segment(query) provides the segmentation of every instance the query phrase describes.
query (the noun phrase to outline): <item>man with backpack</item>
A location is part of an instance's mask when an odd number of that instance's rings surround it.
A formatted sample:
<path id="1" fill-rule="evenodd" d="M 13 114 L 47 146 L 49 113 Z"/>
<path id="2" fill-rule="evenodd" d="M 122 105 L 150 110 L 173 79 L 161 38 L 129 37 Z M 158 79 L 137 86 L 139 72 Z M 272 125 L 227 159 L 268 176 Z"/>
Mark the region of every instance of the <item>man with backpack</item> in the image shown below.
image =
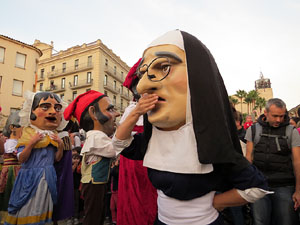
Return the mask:
<path id="1" fill-rule="evenodd" d="M 300 137 L 298 132 L 289 123 L 289 118 L 287 114 L 286 105 L 281 99 L 274 98 L 267 101 L 264 113 L 258 118 L 258 122 L 252 125 L 247 131 L 245 138 L 247 141 L 247 150 L 246 157 L 250 163 L 252 163 L 261 170 L 267 179 L 271 191 L 274 191 L 274 194 L 268 195 L 252 204 L 254 225 L 268 225 L 272 224 L 289 225 L 293 225 L 300 224 L 297 210 L 300 205 Z"/>

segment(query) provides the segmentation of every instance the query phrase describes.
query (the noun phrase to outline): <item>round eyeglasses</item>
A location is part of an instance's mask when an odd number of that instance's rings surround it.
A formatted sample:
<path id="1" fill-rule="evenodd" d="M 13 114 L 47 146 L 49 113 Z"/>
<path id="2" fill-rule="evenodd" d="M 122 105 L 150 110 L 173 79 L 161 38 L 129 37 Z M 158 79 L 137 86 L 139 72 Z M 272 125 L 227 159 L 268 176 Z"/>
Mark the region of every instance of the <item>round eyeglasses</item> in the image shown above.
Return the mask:
<path id="1" fill-rule="evenodd" d="M 161 81 L 166 78 L 169 74 L 172 66 L 170 62 L 170 59 L 166 57 L 157 57 L 151 61 L 149 65 L 145 64 L 140 66 L 137 71 L 137 75 L 139 79 L 141 79 L 145 73 L 146 73 L 149 80 L 153 82 L 157 82 Z"/>

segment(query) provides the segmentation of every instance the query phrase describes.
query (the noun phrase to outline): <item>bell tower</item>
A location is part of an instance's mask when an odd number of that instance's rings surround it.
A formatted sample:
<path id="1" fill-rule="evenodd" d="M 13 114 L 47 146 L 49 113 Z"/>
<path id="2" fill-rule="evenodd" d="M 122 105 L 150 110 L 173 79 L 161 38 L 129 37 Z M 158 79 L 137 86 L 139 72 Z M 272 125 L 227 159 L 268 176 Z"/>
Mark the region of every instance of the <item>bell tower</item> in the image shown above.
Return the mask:
<path id="1" fill-rule="evenodd" d="M 266 100 L 270 100 L 268 99 L 273 98 L 273 92 L 271 87 L 271 83 L 269 78 L 264 78 L 264 76 L 262 72 L 260 72 L 260 79 L 256 80 L 255 83 L 255 89 L 259 94 L 259 96 L 265 98 Z"/>

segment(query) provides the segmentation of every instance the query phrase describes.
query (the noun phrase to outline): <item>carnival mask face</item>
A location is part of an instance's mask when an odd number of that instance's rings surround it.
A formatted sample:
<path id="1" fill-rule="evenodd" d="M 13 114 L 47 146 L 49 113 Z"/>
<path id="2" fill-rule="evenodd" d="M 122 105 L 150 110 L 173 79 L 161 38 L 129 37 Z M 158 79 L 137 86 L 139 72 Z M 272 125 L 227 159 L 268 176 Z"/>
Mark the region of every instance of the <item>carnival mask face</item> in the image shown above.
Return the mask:
<path id="1" fill-rule="evenodd" d="M 36 116 L 35 120 L 31 120 L 31 124 L 43 130 L 55 130 L 60 124 L 62 120 L 62 106 L 56 99 L 49 96 L 46 100 L 42 97 L 41 99 L 38 106 L 31 112 Z"/>
<path id="2" fill-rule="evenodd" d="M 120 116 L 120 115 L 116 110 L 108 97 L 103 97 L 98 101 L 98 105 L 100 110 L 103 115 L 101 115 L 106 117 L 106 121 L 103 123 L 101 123 L 101 130 L 109 136 L 111 136 L 114 132 L 116 128 L 116 117 Z M 98 120 L 99 122 L 99 118 L 97 118 Z"/>
<path id="3" fill-rule="evenodd" d="M 159 97 L 158 101 L 154 109 L 148 112 L 148 119 L 151 124 L 163 130 L 175 130 L 185 124 L 186 120 L 187 83 L 187 72 L 185 51 L 174 45 L 161 45 L 159 46 L 151 47 L 145 51 L 143 59 L 138 71 L 140 80 L 137 86 L 137 91 L 141 94 L 149 93 L 157 94 Z"/>

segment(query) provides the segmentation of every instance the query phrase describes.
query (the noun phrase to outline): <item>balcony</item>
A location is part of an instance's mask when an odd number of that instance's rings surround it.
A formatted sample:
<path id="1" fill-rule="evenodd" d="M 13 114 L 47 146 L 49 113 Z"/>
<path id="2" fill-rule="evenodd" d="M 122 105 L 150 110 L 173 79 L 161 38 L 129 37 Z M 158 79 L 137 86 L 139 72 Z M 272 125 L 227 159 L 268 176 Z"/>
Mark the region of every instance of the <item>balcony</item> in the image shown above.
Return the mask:
<path id="1" fill-rule="evenodd" d="M 115 87 L 112 83 L 108 82 L 105 83 L 104 81 L 103 87 L 104 85 L 104 89 L 108 90 L 114 93 L 115 94 L 119 94 L 120 90 L 120 88 Z"/>
<path id="2" fill-rule="evenodd" d="M 81 88 L 88 87 L 92 86 L 93 82 L 93 79 L 88 80 L 86 79 L 82 80 L 79 80 L 75 86 L 73 82 L 73 85 L 70 81 L 69 83 L 70 89 L 74 90 L 77 89 Z"/>
<path id="3" fill-rule="evenodd" d="M 64 92 L 65 91 L 65 87 L 63 87 L 55 85 L 51 85 L 44 90 L 49 91 L 55 93 L 60 92 Z"/>
<path id="4" fill-rule="evenodd" d="M 44 74 L 43 76 L 39 75 L 37 79 L 38 82 L 46 80 L 45 79 Z"/>
<path id="5" fill-rule="evenodd" d="M 127 100 L 128 101 L 130 101 L 131 100 L 129 94 L 127 92 L 123 91 L 124 92 L 120 91 L 121 98 L 123 98 Z"/>
<path id="6" fill-rule="evenodd" d="M 65 69 L 57 69 L 53 71 L 47 73 L 47 77 L 49 78 L 53 78 L 67 75 L 84 71 L 88 70 L 93 69 L 93 64 L 91 63 L 89 64 L 85 63 L 83 64 L 79 64 L 79 65 L 75 67 L 75 66 L 66 67 Z"/>
<path id="7" fill-rule="evenodd" d="M 123 83 L 123 78 L 121 74 L 121 73 L 118 72 L 113 68 L 107 65 L 105 65 L 104 70 L 104 71 L 117 80 L 121 83 Z"/>

